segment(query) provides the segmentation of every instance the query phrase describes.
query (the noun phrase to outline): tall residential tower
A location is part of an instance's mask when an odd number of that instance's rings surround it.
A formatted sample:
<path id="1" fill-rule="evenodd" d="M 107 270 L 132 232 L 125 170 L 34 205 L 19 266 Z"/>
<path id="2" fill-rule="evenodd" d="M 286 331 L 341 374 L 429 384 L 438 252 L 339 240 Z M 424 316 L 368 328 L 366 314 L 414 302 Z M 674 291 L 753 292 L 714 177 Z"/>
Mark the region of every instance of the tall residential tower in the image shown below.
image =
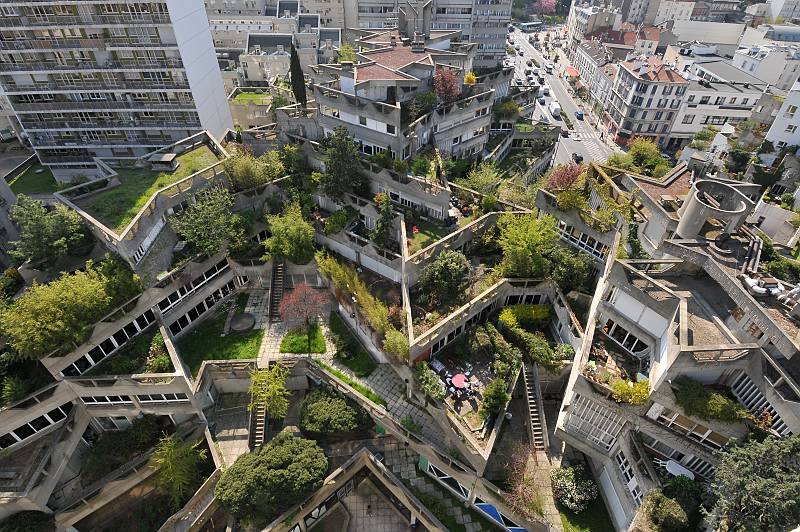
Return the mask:
<path id="1" fill-rule="evenodd" d="M 28 140 L 42 162 L 50 167 L 58 178 L 65 179 L 80 174 L 91 174 L 95 167 L 94 158 L 119 159 L 133 158 L 169 144 L 203 129 L 219 137 L 232 125 L 204 6 L 202 0 L 170 0 L 148 2 L 131 1 L 111 3 L 88 1 L 48 4 L 33 1 L 0 4 L 0 86 L 4 90 Z"/>

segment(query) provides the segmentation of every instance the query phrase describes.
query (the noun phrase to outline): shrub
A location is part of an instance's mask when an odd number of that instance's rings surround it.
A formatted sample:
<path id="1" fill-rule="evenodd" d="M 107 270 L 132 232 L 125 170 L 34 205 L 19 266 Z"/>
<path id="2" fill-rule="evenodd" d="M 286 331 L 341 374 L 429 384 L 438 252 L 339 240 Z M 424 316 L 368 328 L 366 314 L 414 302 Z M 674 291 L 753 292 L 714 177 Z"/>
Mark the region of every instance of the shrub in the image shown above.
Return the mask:
<path id="1" fill-rule="evenodd" d="M 368 417 L 363 410 L 350 404 L 343 396 L 327 390 L 317 389 L 306 396 L 302 406 L 300 420 L 300 428 L 305 432 L 316 434 L 330 434 L 352 432 L 368 424 Z"/>
<path id="2" fill-rule="evenodd" d="M 10 267 L 4 271 L 2 276 L 0 276 L 0 299 L 11 298 L 24 283 L 24 281 L 16 268 Z"/>
<path id="3" fill-rule="evenodd" d="M 446 389 L 444 384 L 439 377 L 429 366 L 427 362 L 420 362 L 415 369 L 415 375 L 422 390 L 435 402 L 440 402 L 444 401 L 446 394 Z"/>
<path id="4" fill-rule="evenodd" d="M 574 357 L 575 353 L 574 349 L 571 344 L 565 343 L 559 343 L 554 350 L 555 356 L 563 360 L 570 360 Z"/>
<path id="5" fill-rule="evenodd" d="M 124 430 L 103 432 L 92 447 L 83 458 L 81 473 L 81 481 L 84 486 L 88 486 L 129 461 L 137 455 L 146 451 L 156 445 L 162 434 L 162 429 L 156 416 L 147 414 L 140 418 L 134 419 L 130 427 Z"/>
<path id="6" fill-rule="evenodd" d="M 552 305 L 546 304 L 540 304 L 536 305 L 528 304 L 508 305 L 502 310 L 499 316 L 499 321 L 507 327 L 516 328 L 526 325 L 544 325 L 552 319 L 553 313 L 553 309 Z"/>
<path id="7" fill-rule="evenodd" d="M 554 469 L 551 473 L 551 482 L 555 499 L 562 505 L 573 512 L 577 513 L 584 512 L 591 502 L 597 498 L 598 490 L 595 482 L 589 477 L 582 463 L 572 467 Z"/>
<path id="8" fill-rule="evenodd" d="M 391 326 L 386 329 L 383 345 L 385 351 L 401 359 L 407 359 L 409 352 L 409 342 L 406 336 L 400 331 Z"/>
<path id="9" fill-rule="evenodd" d="M 411 167 L 411 170 L 414 175 L 419 176 L 426 176 L 430 170 L 431 164 L 430 160 L 425 157 L 418 157 L 413 160 Z"/>
<path id="10" fill-rule="evenodd" d="M 172 370 L 172 363 L 166 348 L 163 336 L 159 333 L 153 335 L 145 364 L 145 373 L 164 373 Z"/>
<path id="11" fill-rule="evenodd" d="M 422 299 L 435 306 L 442 301 L 456 299 L 462 295 L 467 282 L 470 270 L 470 265 L 465 255 L 461 251 L 447 250 L 441 253 L 423 269 L 417 284 L 419 285 L 418 290 Z"/>
<path id="12" fill-rule="evenodd" d="M 685 512 L 691 519 L 698 509 L 705 494 L 705 490 L 702 484 L 682 475 L 678 475 L 670 478 L 662 483 L 662 491 L 665 496 L 678 502 Z"/>
<path id="13" fill-rule="evenodd" d="M 613 398 L 618 402 L 627 403 L 634 405 L 641 405 L 646 403 L 649 397 L 649 381 L 645 379 L 635 382 L 636 383 L 622 379 L 617 379 L 611 382 L 612 394 Z"/>
<path id="14" fill-rule="evenodd" d="M 479 413 L 482 419 L 486 419 L 495 416 L 500 413 L 510 399 L 511 395 L 507 392 L 508 384 L 503 378 L 495 378 L 485 389 L 483 393 L 483 398 Z"/>
<path id="15" fill-rule="evenodd" d="M 506 341 L 506 340 L 491 323 L 486 323 L 485 328 L 495 352 L 495 359 L 493 363 L 493 369 L 496 376 L 500 378 L 510 379 L 512 375 L 521 364 L 522 358 L 521 352 Z"/>
<path id="16" fill-rule="evenodd" d="M 314 229 L 304 218 L 299 203 L 293 203 L 286 207 L 282 215 L 270 215 L 266 218 L 272 235 L 265 240 L 264 245 L 267 251 L 267 256 L 284 257 L 295 264 L 306 264 L 314 257 Z"/>
<path id="17" fill-rule="evenodd" d="M 555 198 L 556 204 L 559 210 L 566 211 L 572 210 L 574 209 L 582 211 L 588 209 L 588 201 L 584 193 L 579 190 L 565 190 L 558 193 Z"/>
<path id="18" fill-rule="evenodd" d="M 268 520 L 277 516 L 282 511 L 300 502 L 319 487 L 328 467 L 328 461 L 324 452 L 314 441 L 295 437 L 288 433 L 282 432 L 265 445 L 253 452 L 239 456 L 235 463 L 224 471 L 215 489 L 216 497 L 222 507 L 236 517 L 262 517 Z"/>
<path id="19" fill-rule="evenodd" d="M 705 419 L 715 419 L 727 422 L 735 422 L 749 417 L 749 412 L 741 405 L 720 393 L 707 388 L 700 383 L 686 376 L 680 376 L 674 382 L 676 401 L 687 415 L 699 417 Z"/>
<path id="20" fill-rule="evenodd" d="M 685 511 L 677 501 L 664 495 L 660 490 L 656 489 L 649 492 L 646 496 L 643 504 L 646 515 L 653 526 L 660 532 L 679 532 L 688 529 L 689 523 L 687 515 Z"/>
<path id="21" fill-rule="evenodd" d="M 37 511 L 23 511 L 14 514 L 0 522 L 0 532 L 50 532 L 56 530 L 54 514 L 49 514 Z"/>
<path id="22" fill-rule="evenodd" d="M 348 205 L 334 213 L 325 220 L 323 231 L 325 235 L 335 234 L 343 230 L 351 220 L 353 220 L 358 213 L 354 208 Z"/>

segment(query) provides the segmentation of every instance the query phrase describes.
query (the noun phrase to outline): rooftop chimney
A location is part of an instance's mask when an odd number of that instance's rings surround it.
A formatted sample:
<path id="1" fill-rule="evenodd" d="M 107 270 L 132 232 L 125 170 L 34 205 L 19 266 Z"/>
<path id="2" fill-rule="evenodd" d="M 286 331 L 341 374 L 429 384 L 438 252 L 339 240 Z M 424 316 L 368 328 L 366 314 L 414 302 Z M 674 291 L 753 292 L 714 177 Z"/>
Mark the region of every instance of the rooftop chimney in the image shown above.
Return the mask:
<path id="1" fill-rule="evenodd" d="M 395 47 L 397 45 L 396 36 L 392 35 L 390 38 L 390 42 L 391 46 Z"/>

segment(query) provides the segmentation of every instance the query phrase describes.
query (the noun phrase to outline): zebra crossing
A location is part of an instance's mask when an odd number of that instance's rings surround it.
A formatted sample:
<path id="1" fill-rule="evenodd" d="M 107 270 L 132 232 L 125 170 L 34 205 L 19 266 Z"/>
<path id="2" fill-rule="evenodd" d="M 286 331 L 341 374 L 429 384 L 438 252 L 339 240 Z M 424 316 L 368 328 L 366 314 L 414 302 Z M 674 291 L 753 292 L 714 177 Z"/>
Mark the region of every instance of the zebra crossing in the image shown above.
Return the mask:
<path id="1" fill-rule="evenodd" d="M 599 162 L 605 162 L 608 157 L 608 153 L 601 145 L 602 141 L 599 136 L 598 132 L 594 130 L 579 129 L 569 135 L 571 139 L 583 142 L 583 146 L 585 150 L 590 156 L 592 161 Z"/>

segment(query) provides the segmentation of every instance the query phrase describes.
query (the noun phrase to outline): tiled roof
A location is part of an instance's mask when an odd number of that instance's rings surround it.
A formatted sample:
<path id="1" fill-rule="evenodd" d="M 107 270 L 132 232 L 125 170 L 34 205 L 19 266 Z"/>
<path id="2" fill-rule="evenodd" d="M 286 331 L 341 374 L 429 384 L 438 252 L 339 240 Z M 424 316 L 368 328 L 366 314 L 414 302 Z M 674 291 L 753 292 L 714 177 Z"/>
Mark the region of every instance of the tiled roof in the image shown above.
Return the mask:
<path id="1" fill-rule="evenodd" d="M 397 46 L 371 51 L 362 52 L 360 55 L 364 56 L 367 60 L 374 61 L 379 64 L 388 68 L 396 70 L 400 69 L 412 63 L 420 63 L 426 65 L 433 66 L 434 62 L 428 51 L 414 52 L 411 47 L 398 45 Z"/>
<path id="2" fill-rule="evenodd" d="M 393 35 L 398 43 L 401 41 L 401 35 L 397 29 L 392 29 L 392 30 L 380 32 L 377 32 L 369 36 L 363 38 L 358 40 L 363 42 L 372 43 L 376 44 L 383 43 L 389 44 Z"/>
<path id="3" fill-rule="evenodd" d="M 357 64 L 354 68 L 354 77 L 356 82 L 360 82 L 372 80 L 412 80 L 416 78 L 403 73 L 399 72 L 378 64 L 370 64 L 362 66 Z"/>
<path id="4" fill-rule="evenodd" d="M 670 83 L 687 83 L 687 80 L 680 75 L 677 71 L 664 65 L 661 61 L 651 57 L 652 58 L 641 58 L 631 61 L 622 62 L 621 65 L 631 72 L 634 76 L 645 81 L 652 81 Z"/>
<path id="5" fill-rule="evenodd" d="M 602 29 L 586 34 L 585 39 L 596 39 L 607 45 L 620 45 L 634 47 L 637 40 L 637 35 L 636 31 L 621 31 Z"/>
<path id="6" fill-rule="evenodd" d="M 640 29 L 639 35 L 643 40 L 658 41 L 661 33 L 661 29 L 653 26 L 647 26 Z"/>

